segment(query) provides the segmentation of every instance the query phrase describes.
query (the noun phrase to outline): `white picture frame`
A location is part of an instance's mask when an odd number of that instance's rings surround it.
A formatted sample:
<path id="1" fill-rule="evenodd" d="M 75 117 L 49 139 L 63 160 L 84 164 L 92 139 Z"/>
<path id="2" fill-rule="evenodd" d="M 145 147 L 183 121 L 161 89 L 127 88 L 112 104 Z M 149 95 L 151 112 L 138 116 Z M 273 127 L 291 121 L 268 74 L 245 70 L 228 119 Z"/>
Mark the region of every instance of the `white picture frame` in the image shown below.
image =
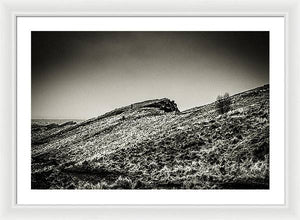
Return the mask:
<path id="1" fill-rule="evenodd" d="M 27 205 L 115 205 L 119 204 L 126 205 L 213 205 L 285 205 L 284 166 L 284 57 L 284 17 L 205 17 L 201 16 L 183 17 L 146 16 L 122 17 L 95 16 L 89 17 L 81 17 L 17 16 L 16 26 L 17 94 L 17 143 L 16 147 L 17 161 L 17 196 L 16 205 Z M 270 188 L 266 190 L 246 190 L 163 190 L 35 190 L 31 190 L 31 167 L 31 132 L 30 128 L 31 120 L 31 50 L 31 37 L 32 31 L 58 31 L 201 31 L 267 31 L 270 39 L 269 43 L 270 51 L 270 81 L 270 161 L 272 161 L 270 168 Z"/>
<path id="2" fill-rule="evenodd" d="M 5 0 L 0 2 L 1 18 L 1 31 L 4 35 L 0 42 L 3 49 L 0 53 L 1 73 L 1 101 L 2 117 L 4 122 L 1 126 L 1 133 L 4 137 L 1 141 L 1 172 L 3 176 L 0 184 L 1 188 L 0 216 L 4 219 L 15 219 L 20 218 L 24 219 L 41 218 L 47 219 L 60 218 L 70 218 L 79 219 L 84 218 L 93 219 L 97 217 L 115 219 L 121 218 L 136 219 L 170 219 L 197 219 L 201 218 L 214 219 L 230 219 L 234 218 L 251 219 L 299 219 L 299 198 L 297 188 L 299 184 L 299 176 L 297 172 L 299 151 L 297 147 L 299 140 L 297 133 L 299 118 L 296 113 L 299 108 L 298 100 L 299 94 L 297 87 L 297 73 L 300 69 L 297 60 L 299 53 L 299 19 L 296 14 L 299 13 L 299 3 L 292 1 L 256 1 L 242 1 L 238 6 L 227 0 L 211 3 L 194 1 L 190 6 L 183 2 L 175 4 L 164 0 L 163 4 L 154 1 L 142 4 L 135 1 L 128 1 L 128 5 L 122 7 L 118 4 L 105 4 L 97 1 L 88 3 L 73 1 L 71 12 L 65 13 L 70 4 L 62 4 L 58 1 L 44 2 L 22 0 L 10 2 Z M 16 206 L 16 182 L 15 178 L 16 164 L 16 105 L 15 48 L 15 26 L 16 16 L 28 16 L 109 16 L 242 16 L 284 16 L 286 21 L 286 28 L 285 93 L 285 129 L 286 165 L 286 205 L 250 206 L 237 205 L 199 206 L 170 205 L 158 206 L 78 206 L 28 206 Z M 292 108 L 291 103 L 296 103 Z"/>

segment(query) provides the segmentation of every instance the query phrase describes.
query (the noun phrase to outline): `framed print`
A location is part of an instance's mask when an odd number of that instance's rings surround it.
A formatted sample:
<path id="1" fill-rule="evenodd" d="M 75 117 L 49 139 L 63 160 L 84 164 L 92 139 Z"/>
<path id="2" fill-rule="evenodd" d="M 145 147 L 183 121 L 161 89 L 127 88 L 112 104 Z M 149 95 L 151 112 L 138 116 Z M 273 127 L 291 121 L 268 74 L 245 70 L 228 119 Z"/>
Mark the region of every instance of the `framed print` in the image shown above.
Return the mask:
<path id="1" fill-rule="evenodd" d="M 299 175 L 296 171 L 299 155 L 297 129 L 298 92 L 297 85 L 299 65 L 296 59 L 299 54 L 298 2 L 277 0 L 273 5 L 265 0 L 265 5 L 246 0 L 232 12 L 233 4 L 226 0 L 220 4 L 212 3 L 211 8 L 204 2 L 193 2 L 195 13 L 182 3 L 165 5 L 158 11 L 158 3 L 140 4 L 130 0 L 128 6 L 119 6 L 120 14 L 110 8 L 115 4 L 74 2 L 74 8 L 69 9 L 55 1 L 44 5 L 28 1 L 27 8 L 20 2 L 10 3 L 1 1 L 1 20 L 3 32 L 1 59 L 4 120 L 1 154 L 3 181 L 1 185 L 3 196 L 0 215 L 5 219 L 25 218 L 91 218 L 166 219 L 196 219 L 200 218 L 217 219 L 245 218 L 250 219 L 298 219 L 299 198 L 297 188 Z"/>
<path id="2" fill-rule="evenodd" d="M 17 149 L 17 204 L 217 204 L 284 204 L 284 17 L 229 17 L 225 18 L 203 17 L 23 17 L 17 17 L 17 82 L 18 86 L 17 101 L 18 136 Z M 282 143 L 277 148 L 274 143 Z"/>

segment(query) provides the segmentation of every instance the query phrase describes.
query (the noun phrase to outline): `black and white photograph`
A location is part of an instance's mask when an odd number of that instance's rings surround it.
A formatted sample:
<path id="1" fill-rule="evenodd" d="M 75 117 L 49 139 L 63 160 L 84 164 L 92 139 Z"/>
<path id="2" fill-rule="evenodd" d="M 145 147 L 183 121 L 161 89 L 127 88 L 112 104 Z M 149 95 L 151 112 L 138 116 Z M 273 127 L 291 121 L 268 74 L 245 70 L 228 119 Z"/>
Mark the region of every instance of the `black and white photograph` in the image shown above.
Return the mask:
<path id="1" fill-rule="evenodd" d="M 269 105 L 270 68 L 269 57 L 269 31 L 31 31 L 31 190 L 225 190 L 266 190 L 270 189 Z"/>

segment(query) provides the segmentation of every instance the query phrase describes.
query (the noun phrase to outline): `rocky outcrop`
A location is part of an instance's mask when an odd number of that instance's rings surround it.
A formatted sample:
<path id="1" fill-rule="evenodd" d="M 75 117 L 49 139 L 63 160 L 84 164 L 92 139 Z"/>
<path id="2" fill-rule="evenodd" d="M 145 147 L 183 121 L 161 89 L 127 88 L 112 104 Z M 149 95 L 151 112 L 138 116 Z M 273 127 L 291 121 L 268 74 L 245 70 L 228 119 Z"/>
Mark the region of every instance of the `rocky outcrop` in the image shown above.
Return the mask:
<path id="1" fill-rule="evenodd" d="M 159 109 L 165 112 L 179 112 L 179 110 L 175 101 L 172 101 L 166 98 L 158 100 L 156 100 L 152 101 L 152 103 L 143 105 L 142 107 L 146 107 L 155 108 Z"/>
<path id="2" fill-rule="evenodd" d="M 172 101 L 166 98 L 162 98 L 164 99 L 159 99 L 149 100 L 142 102 L 136 103 L 120 108 L 118 108 L 101 116 L 97 117 L 100 118 L 109 117 L 114 115 L 118 115 L 123 113 L 127 111 L 132 111 L 147 108 L 153 108 L 164 111 L 165 112 L 179 112 L 179 108 L 178 110 L 177 105 L 174 101 Z"/>

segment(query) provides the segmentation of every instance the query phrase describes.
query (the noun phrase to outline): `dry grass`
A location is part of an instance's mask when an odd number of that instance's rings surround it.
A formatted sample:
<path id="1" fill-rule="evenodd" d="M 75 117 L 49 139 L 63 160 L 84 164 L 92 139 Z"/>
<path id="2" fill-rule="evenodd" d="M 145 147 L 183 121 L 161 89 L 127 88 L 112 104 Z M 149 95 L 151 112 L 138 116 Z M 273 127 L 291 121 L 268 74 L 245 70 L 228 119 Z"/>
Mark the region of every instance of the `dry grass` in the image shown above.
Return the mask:
<path id="1" fill-rule="evenodd" d="M 165 112 L 161 108 L 145 106 L 140 104 L 136 107 L 127 107 L 111 113 L 104 117 L 95 118 L 77 125 L 64 128 L 52 129 L 50 138 L 44 134 L 36 137 L 32 146 L 32 188 L 71 189 L 189 189 L 265 189 L 269 187 L 269 110 L 268 87 L 262 87 L 252 92 L 243 93 L 233 97 L 232 110 L 222 115 L 218 115 L 209 105 L 191 110 L 186 113 L 173 112 Z M 38 140 L 39 136 L 43 141 Z"/>

